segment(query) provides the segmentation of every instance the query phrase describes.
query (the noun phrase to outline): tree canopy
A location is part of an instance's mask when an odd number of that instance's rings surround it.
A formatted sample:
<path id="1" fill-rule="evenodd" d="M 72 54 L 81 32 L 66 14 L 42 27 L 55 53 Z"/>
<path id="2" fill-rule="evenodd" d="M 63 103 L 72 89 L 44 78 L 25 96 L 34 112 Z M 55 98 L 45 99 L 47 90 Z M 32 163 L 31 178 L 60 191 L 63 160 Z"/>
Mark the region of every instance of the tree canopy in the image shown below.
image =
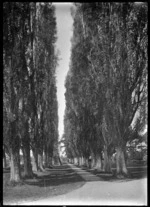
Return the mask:
<path id="1" fill-rule="evenodd" d="M 76 156 L 81 157 L 79 156 L 88 157 L 93 150 L 95 154 L 100 154 L 103 150 L 104 154 L 105 170 L 110 170 L 106 162 L 116 149 L 118 157 L 117 168 L 117 172 L 127 174 L 127 170 L 124 161 L 124 152 L 127 142 L 138 136 L 145 126 L 146 122 L 147 86 L 147 48 L 148 44 L 147 31 L 147 4 L 144 3 L 138 6 L 134 3 L 100 2 L 93 3 L 75 3 L 72 13 L 74 22 L 73 27 L 72 48 L 71 53 L 70 68 L 66 80 L 66 110 L 64 122 L 65 126 L 64 136 L 66 139 L 66 150 L 70 156 L 75 156 L 69 152 L 77 151 Z"/>

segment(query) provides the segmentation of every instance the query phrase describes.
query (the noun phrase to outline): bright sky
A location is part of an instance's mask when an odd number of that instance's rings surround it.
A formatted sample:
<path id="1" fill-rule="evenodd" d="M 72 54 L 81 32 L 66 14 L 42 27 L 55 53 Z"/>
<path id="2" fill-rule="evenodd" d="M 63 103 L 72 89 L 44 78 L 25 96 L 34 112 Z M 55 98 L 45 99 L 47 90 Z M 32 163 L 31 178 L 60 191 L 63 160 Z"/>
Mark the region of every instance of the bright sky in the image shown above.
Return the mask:
<path id="1" fill-rule="evenodd" d="M 56 74 L 57 80 L 57 93 L 58 105 L 59 125 L 59 138 L 60 140 L 63 134 L 64 128 L 63 120 L 64 118 L 65 102 L 65 98 L 64 94 L 65 92 L 65 88 L 64 83 L 65 85 L 65 79 L 69 68 L 71 45 L 72 28 L 73 20 L 71 16 L 70 7 L 71 9 L 72 3 L 67 2 L 69 3 L 53 3 L 56 9 L 57 32 L 57 36 L 58 38 L 56 43 L 57 47 L 58 50 L 59 48 L 60 54 L 59 66 L 57 66 Z"/>

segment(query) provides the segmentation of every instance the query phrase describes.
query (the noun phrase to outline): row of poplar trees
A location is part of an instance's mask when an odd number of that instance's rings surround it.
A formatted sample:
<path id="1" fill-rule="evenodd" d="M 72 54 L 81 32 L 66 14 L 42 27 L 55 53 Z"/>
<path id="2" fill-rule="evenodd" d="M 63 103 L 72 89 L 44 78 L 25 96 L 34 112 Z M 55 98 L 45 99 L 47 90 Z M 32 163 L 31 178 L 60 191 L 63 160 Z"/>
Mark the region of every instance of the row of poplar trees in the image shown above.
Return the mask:
<path id="1" fill-rule="evenodd" d="M 147 122 L 147 61 L 148 57 L 147 50 L 148 43 L 147 28 L 147 4 L 143 3 L 139 5 L 135 3 L 99 2 L 92 3 L 75 3 L 71 12 L 74 21 L 73 26 L 73 31 L 70 67 L 65 83 L 66 91 L 65 95 L 66 99 L 66 107 L 64 121 L 65 126 L 64 131 L 64 140 L 67 157 L 71 159 L 77 158 L 78 164 L 87 164 L 87 160 L 91 155 L 92 161 L 92 167 L 108 172 L 112 172 L 111 163 L 111 157 L 116 151 L 116 168 L 117 175 L 128 175 L 128 171 L 126 165 L 126 146 L 127 142 L 139 137 Z M 104 163 L 102 167 L 102 159 L 104 159 Z"/>
<path id="2" fill-rule="evenodd" d="M 3 5 L 3 138 L 3 150 L 10 158 L 10 166 L 11 170 L 10 177 L 10 181 L 20 181 L 22 177 L 21 175 L 20 160 L 20 149 L 23 153 L 24 171 L 24 176 L 29 177 L 34 176 L 33 171 L 43 170 L 43 153 L 46 167 L 51 163 L 53 157 L 57 157 L 58 153 L 58 107 L 56 93 L 56 80 L 55 73 L 58 59 L 55 48 L 56 36 L 56 26 L 55 9 L 52 3 L 16 2 L 5 2 Z M 33 162 L 31 162 L 31 149 L 33 156 Z"/>

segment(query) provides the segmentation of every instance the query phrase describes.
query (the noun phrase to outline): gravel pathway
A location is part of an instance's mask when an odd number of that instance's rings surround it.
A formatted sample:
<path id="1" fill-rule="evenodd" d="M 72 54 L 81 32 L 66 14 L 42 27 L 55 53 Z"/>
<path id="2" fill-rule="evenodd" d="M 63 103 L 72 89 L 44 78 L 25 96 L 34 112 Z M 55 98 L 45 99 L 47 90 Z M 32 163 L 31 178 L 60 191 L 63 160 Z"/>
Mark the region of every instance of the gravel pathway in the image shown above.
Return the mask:
<path id="1" fill-rule="evenodd" d="M 135 205 L 147 205 L 147 178 L 144 178 L 126 181 L 122 180 L 120 180 L 113 182 L 104 181 L 99 177 L 91 173 L 77 167 L 73 165 L 69 164 L 70 167 L 87 182 L 87 183 L 80 188 L 66 194 L 50 198 L 43 199 L 35 202 L 22 203 L 22 205 L 130 205 L 128 206 Z"/>

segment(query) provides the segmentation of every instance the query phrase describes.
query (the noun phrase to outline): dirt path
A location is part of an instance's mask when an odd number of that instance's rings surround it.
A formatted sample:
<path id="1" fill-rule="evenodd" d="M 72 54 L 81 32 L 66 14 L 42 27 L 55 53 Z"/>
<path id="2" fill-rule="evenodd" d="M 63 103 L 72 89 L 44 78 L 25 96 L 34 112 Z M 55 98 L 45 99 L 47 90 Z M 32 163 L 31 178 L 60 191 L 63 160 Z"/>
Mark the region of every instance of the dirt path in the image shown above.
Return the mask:
<path id="1" fill-rule="evenodd" d="M 84 185 L 80 188 L 66 194 L 49 198 L 46 198 L 38 201 L 22 203 L 22 205 L 146 205 L 147 203 L 147 178 L 138 179 L 132 180 L 125 180 L 105 181 L 100 177 L 96 176 L 91 173 L 77 167 L 69 164 L 70 167 L 81 177 L 86 181 L 86 184 Z"/>

